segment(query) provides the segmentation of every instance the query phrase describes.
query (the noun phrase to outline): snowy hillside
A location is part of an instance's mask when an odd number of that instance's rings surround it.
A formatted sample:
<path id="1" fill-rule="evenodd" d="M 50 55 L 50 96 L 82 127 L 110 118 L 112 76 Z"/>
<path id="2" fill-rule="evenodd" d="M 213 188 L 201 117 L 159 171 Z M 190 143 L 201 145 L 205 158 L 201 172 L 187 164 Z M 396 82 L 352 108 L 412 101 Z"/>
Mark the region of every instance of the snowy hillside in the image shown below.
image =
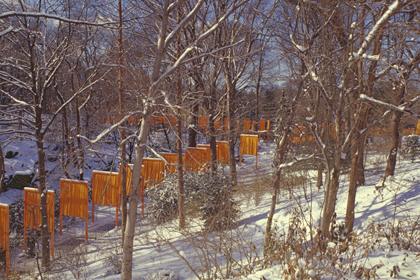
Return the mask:
<path id="1" fill-rule="evenodd" d="M 188 279 L 222 277 L 228 275 L 234 279 L 337 279 L 378 278 L 420 279 L 419 238 L 420 207 L 418 202 L 420 198 L 420 162 L 399 161 L 396 176 L 387 182 L 384 188 L 380 188 L 384 158 L 379 155 L 370 155 L 366 171 L 366 185 L 358 188 L 355 218 L 355 231 L 351 241 L 338 240 L 325 244 L 325 250 L 316 250 L 316 233 L 319 223 L 323 200 L 323 189 L 318 190 L 315 186 L 315 171 L 303 170 L 294 172 L 295 183 L 290 190 L 282 189 L 274 218 L 276 231 L 272 253 L 266 258 L 262 255 L 266 222 L 271 203 L 270 174 L 274 145 L 270 143 L 260 143 L 258 169 L 255 169 L 255 157 L 247 156 L 239 170 L 240 186 L 234 197 L 240 205 L 241 215 L 236 227 L 229 231 L 203 234 L 203 222 L 196 218 L 189 219 L 187 230 L 179 230 L 175 221 L 152 227 L 146 215 L 138 218 L 133 257 L 133 279 Z M 55 234 L 55 252 L 52 271 L 47 274 L 50 279 L 119 279 L 121 248 L 121 226 L 115 227 L 115 208 L 99 206 L 95 213 L 97 218 L 94 224 L 89 220 L 89 241 L 84 243 L 84 221 L 67 221 L 63 235 Z M 27 172 L 35 159 L 28 142 L 13 147 L 19 151 L 19 155 L 12 159 L 6 159 L 6 168 L 12 172 Z M 24 279 L 38 274 L 34 260 L 22 255 L 19 246 L 12 249 L 11 270 L 17 269 Z M 344 222 L 348 184 L 347 175 L 342 175 L 337 205 L 337 224 Z M 10 190 L 1 194 L 0 202 L 10 204 L 19 190 Z M 58 187 L 52 181 L 58 180 L 59 175 L 51 174 L 51 188 Z M 93 159 L 89 164 L 94 165 Z"/>

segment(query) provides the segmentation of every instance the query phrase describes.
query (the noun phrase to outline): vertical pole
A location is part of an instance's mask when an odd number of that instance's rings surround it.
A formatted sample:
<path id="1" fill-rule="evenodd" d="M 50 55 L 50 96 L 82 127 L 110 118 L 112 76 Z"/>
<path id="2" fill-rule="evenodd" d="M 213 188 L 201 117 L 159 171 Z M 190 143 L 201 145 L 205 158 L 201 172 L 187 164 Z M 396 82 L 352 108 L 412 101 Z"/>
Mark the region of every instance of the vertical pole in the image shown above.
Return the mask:
<path id="1" fill-rule="evenodd" d="M 27 219 L 27 193 L 24 189 L 24 216 L 23 233 L 23 250 L 26 251 L 26 239 L 27 227 L 26 229 L 27 221 L 26 223 Z"/>
<path id="2" fill-rule="evenodd" d="M 6 261 L 5 265 L 6 277 L 9 277 L 9 270 L 10 262 L 9 257 L 10 259 L 9 253 L 10 249 L 9 240 L 9 222 L 10 224 L 9 217 L 9 206 L 5 207 L 4 207 L 6 211 L 5 216 L 7 217 L 7 221 L 6 221 L 4 230 L 5 238 L 5 244 L 3 244 L 6 252 Z"/>

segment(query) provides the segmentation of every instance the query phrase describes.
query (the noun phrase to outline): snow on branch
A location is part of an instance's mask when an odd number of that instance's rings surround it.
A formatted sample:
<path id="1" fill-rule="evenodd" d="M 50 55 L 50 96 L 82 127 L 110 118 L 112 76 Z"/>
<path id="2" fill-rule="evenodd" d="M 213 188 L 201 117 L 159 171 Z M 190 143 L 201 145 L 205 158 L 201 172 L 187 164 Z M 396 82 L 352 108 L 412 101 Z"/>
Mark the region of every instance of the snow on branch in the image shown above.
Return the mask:
<path id="1" fill-rule="evenodd" d="M 373 98 L 369 97 L 364 94 L 361 94 L 359 99 L 363 99 L 370 102 L 385 106 L 397 111 L 408 113 L 418 118 L 420 118 L 420 115 L 413 112 L 409 107 L 408 109 L 407 103 L 401 104 L 403 105 L 395 106 L 395 105 L 380 101 Z M 416 98 L 410 101 L 410 103 L 420 100 L 420 98 L 417 98 L 416 96 Z"/>
<path id="2" fill-rule="evenodd" d="M 141 115 L 142 117 L 144 116 L 144 112 L 142 111 L 135 111 L 128 114 L 118 122 L 113 125 L 99 134 L 94 140 L 89 139 L 86 137 L 82 135 L 75 136 L 83 139 L 92 144 L 94 144 L 101 140 L 102 138 L 116 129 L 129 119 L 131 117 L 135 115 Z"/>
<path id="3" fill-rule="evenodd" d="M 0 15 L 0 19 L 2 19 L 12 17 L 17 17 L 22 16 L 26 17 L 45 18 L 58 20 L 64 22 L 77 24 L 81 24 L 95 26 L 104 26 L 109 25 L 118 24 L 118 22 L 92 22 L 80 20 L 76 20 L 63 17 L 56 15 L 46 13 L 36 12 L 25 12 L 15 11 L 11 11 L 9 12 L 1 13 Z"/>
<path id="4" fill-rule="evenodd" d="M 312 155 L 305 157 L 299 157 L 301 158 L 294 157 L 294 159 L 290 162 L 282 164 L 279 165 L 278 170 L 284 169 L 285 168 L 290 167 L 300 162 L 314 158 L 315 155 L 313 153 Z"/>
<path id="5" fill-rule="evenodd" d="M 1 89 L 0 88 L 0 92 L 12 99 L 13 101 L 20 105 L 27 106 L 31 106 L 31 105 L 14 97 L 10 94 L 8 94 L 10 93 L 5 91 Z"/>
<path id="6" fill-rule="evenodd" d="M 151 85 L 155 88 L 157 88 L 163 80 L 164 80 L 176 70 L 183 62 L 183 61 L 187 56 L 190 53 L 194 50 L 197 49 L 197 45 L 203 40 L 213 33 L 235 10 L 244 5 L 248 1 L 242 1 L 230 7 L 220 19 L 209 29 L 202 34 L 187 48 L 184 51 L 173 65 L 167 68 L 167 70 Z M 169 37 L 173 36 L 172 32 L 168 37 L 165 42 L 165 49 L 167 46 Z M 184 20 L 189 20 L 190 13 Z M 195 15 L 192 13 L 191 17 Z M 182 25 L 181 22 L 178 27 Z"/>
<path id="7" fill-rule="evenodd" d="M 181 21 L 167 37 L 164 44 L 165 48 L 167 48 L 170 43 L 183 28 L 198 12 L 201 6 L 205 1 L 204 0 L 200 0 L 185 18 L 181 20 Z M 170 7 L 173 5 L 172 4 L 168 7 L 168 11 L 170 11 L 175 7 Z"/>
<path id="8" fill-rule="evenodd" d="M 388 9 L 375 24 L 364 40 L 362 45 L 358 51 L 357 54 L 358 57 L 362 56 L 368 49 L 372 42 L 375 37 L 388 22 L 391 17 L 401 9 L 408 4 L 409 1 L 402 1 L 396 0 L 395 2 L 390 5 Z"/>
<path id="9" fill-rule="evenodd" d="M 21 28 L 17 29 L 15 29 L 11 26 L 5 30 L 0 32 L 0 37 L 4 36 L 9 33 L 13 32 L 15 33 L 21 31 L 19 30 L 23 30 Z"/>

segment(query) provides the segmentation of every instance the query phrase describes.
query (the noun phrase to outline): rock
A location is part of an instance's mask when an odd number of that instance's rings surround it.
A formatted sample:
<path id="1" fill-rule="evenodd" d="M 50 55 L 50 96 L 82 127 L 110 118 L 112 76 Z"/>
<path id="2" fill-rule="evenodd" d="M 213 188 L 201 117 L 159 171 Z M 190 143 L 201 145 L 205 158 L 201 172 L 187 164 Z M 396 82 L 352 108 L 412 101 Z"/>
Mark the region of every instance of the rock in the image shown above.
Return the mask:
<path id="1" fill-rule="evenodd" d="M 19 154 L 18 152 L 8 151 L 7 152 L 5 156 L 5 158 L 11 159 L 9 158 L 14 158 Z"/>
<path id="2" fill-rule="evenodd" d="M 15 189 L 23 190 L 25 186 L 26 187 L 29 187 L 31 184 L 34 174 L 16 174 L 12 176 L 9 176 L 9 178 L 8 182 L 5 182 L 3 187 L 3 191 L 6 191 L 8 188 Z"/>

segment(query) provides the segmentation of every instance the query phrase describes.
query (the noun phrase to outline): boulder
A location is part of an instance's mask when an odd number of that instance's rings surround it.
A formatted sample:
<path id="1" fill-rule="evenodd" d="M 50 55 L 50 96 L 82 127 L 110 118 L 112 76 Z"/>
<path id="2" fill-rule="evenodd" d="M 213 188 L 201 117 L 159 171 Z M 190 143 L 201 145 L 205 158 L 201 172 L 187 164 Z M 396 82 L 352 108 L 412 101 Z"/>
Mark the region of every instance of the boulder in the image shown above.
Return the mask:
<path id="1" fill-rule="evenodd" d="M 15 189 L 23 190 L 25 186 L 26 187 L 29 187 L 34 177 L 34 176 L 33 172 L 32 174 L 17 174 L 10 176 L 9 175 L 9 180 L 6 182 L 4 182 L 3 189 L 3 191 L 6 191 L 8 188 Z"/>

